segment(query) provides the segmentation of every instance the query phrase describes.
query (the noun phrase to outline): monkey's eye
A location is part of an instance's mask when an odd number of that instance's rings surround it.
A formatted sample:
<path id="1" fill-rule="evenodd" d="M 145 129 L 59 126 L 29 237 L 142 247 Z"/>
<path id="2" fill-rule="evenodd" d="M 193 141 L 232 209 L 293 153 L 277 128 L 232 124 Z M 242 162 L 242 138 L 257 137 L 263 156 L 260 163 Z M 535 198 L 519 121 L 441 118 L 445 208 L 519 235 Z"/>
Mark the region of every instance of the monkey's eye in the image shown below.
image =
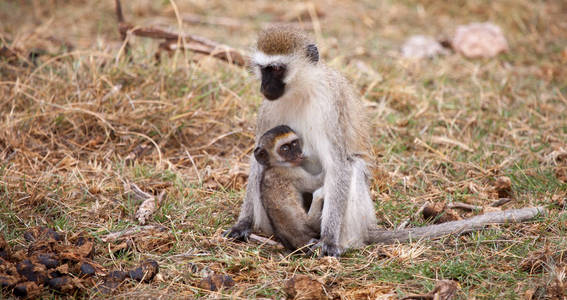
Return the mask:
<path id="1" fill-rule="evenodd" d="M 296 140 L 294 140 L 291 144 L 292 147 L 297 148 L 299 146 L 299 142 Z"/>
<path id="2" fill-rule="evenodd" d="M 280 151 L 286 153 L 284 152 L 288 152 L 290 149 L 290 148 L 288 144 L 286 144 L 280 147 Z"/>

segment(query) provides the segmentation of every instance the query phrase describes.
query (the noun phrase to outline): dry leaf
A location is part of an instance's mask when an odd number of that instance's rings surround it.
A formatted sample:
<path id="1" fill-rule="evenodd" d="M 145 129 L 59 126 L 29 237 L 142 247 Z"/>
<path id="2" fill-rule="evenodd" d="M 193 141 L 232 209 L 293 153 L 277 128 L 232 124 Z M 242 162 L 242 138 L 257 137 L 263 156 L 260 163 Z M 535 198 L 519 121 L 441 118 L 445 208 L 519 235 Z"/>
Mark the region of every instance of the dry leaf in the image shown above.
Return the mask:
<path id="1" fill-rule="evenodd" d="M 305 275 L 295 275 L 290 279 L 286 282 L 285 291 L 290 298 L 297 299 L 328 299 L 328 298 L 324 291 L 323 284 L 318 281 L 311 278 Z"/>

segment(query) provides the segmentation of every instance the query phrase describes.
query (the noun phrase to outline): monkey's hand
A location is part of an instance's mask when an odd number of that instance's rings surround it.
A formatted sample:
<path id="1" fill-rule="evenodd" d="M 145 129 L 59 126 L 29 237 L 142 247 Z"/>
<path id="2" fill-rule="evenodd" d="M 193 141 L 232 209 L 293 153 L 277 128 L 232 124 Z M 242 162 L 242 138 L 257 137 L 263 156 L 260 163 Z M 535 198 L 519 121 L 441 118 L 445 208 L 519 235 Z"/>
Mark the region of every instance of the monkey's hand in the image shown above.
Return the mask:
<path id="1" fill-rule="evenodd" d="M 320 257 L 325 256 L 330 256 L 338 258 L 343 253 L 343 249 L 333 243 L 329 243 L 322 240 L 310 247 L 311 252 L 314 253 L 319 250 L 319 255 Z"/>
<path id="2" fill-rule="evenodd" d="M 251 222 L 246 221 L 242 220 L 242 221 L 237 222 L 232 228 L 223 232 L 223 236 L 230 239 L 247 242 L 249 237 L 251 233 Z"/>

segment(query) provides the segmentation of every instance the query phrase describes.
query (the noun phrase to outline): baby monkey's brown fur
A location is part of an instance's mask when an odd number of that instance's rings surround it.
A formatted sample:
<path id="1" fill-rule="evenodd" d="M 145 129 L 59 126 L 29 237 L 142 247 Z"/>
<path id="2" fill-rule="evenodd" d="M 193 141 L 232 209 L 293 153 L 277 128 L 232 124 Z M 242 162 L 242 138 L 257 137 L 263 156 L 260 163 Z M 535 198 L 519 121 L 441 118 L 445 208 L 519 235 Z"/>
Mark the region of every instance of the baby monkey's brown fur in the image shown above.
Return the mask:
<path id="1" fill-rule="evenodd" d="M 305 158 L 302 152 L 301 141 L 292 129 L 284 125 L 280 125 L 266 132 L 260 139 L 254 153 L 257 161 L 264 166 L 260 187 L 262 204 L 267 214 L 277 239 L 289 250 L 307 249 L 304 247 L 320 237 L 320 231 L 322 203 L 322 190 L 318 190 L 323 184 L 323 177 L 319 174 L 314 175 L 304 170 Z M 303 193 L 313 193 L 313 198 L 308 213 L 304 207 Z"/>

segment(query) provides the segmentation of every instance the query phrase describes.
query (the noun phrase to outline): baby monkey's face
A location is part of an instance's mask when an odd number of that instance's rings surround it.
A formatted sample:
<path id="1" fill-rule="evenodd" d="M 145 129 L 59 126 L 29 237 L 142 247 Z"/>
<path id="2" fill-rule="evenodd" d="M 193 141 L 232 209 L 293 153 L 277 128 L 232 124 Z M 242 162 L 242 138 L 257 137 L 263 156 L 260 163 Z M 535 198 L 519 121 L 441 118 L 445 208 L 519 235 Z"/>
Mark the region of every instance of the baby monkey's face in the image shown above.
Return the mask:
<path id="1" fill-rule="evenodd" d="M 260 139 L 254 153 L 256 160 L 261 164 L 265 166 L 278 166 L 291 167 L 300 165 L 304 158 L 302 151 L 301 140 L 293 130 L 287 126 L 283 125 L 280 125 L 266 132 Z"/>

